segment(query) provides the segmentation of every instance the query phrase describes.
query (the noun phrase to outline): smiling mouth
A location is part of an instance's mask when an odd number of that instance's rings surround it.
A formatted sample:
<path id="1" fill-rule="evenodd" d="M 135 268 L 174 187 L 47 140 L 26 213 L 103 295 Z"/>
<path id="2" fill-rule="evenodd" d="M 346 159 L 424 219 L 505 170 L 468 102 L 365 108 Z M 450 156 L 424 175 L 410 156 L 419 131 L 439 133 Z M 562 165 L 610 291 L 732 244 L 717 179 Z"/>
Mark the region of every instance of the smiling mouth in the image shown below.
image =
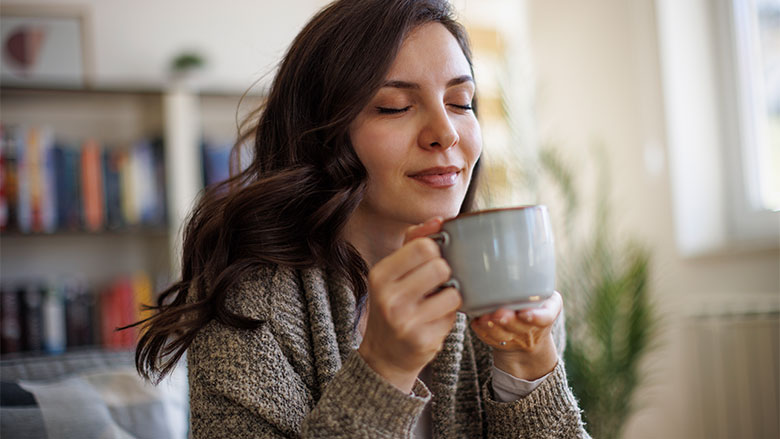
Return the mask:
<path id="1" fill-rule="evenodd" d="M 447 188 L 453 186 L 457 183 L 461 170 L 455 167 L 448 167 L 446 168 L 432 168 L 408 176 L 409 177 L 426 186 L 434 188 Z"/>

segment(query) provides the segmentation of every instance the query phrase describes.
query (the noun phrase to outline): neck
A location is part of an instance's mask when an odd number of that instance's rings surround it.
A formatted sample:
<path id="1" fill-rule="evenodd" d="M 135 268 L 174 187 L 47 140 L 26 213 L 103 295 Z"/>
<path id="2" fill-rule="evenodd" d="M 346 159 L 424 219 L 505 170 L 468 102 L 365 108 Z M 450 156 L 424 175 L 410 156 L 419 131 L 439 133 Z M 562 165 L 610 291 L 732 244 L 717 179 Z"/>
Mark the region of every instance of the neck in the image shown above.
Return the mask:
<path id="1" fill-rule="evenodd" d="M 402 246 L 404 237 L 404 230 L 412 224 L 389 221 L 385 218 L 358 208 L 348 221 L 345 227 L 345 239 L 357 249 L 370 268 L 382 259 Z"/>

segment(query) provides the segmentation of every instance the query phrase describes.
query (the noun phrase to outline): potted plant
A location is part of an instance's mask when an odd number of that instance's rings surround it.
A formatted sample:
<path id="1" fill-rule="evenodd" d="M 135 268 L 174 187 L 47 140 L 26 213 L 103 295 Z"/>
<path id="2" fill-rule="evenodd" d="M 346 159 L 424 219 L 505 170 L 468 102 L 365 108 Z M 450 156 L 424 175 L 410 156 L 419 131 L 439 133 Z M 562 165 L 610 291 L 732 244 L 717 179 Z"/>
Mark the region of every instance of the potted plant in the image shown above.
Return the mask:
<path id="1" fill-rule="evenodd" d="M 642 380 L 640 362 L 653 343 L 657 325 L 657 315 L 649 297 L 649 285 L 651 256 L 647 247 L 632 241 L 620 242 L 613 232 L 610 220 L 609 181 L 605 155 L 597 154 L 601 180 L 598 189 L 596 209 L 580 209 L 581 197 L 571 169 L 555 149 L 546 146 L 539 155 L 539 177 L 550 181 L 556 189 L 556 200 L 563 209 L 563 225 L 559 228 L 558 289 L 566 294 L 566 313 L 567 343 L 564 358 L 570 384 L 579 400 L 588 431 L 595 437 L 605 439 L 619 438 L 630 414 L 635 410 L 634 394 Z M 593 223 L 592 230 L 577 235 L 573 229 L 588 219 Z"/>

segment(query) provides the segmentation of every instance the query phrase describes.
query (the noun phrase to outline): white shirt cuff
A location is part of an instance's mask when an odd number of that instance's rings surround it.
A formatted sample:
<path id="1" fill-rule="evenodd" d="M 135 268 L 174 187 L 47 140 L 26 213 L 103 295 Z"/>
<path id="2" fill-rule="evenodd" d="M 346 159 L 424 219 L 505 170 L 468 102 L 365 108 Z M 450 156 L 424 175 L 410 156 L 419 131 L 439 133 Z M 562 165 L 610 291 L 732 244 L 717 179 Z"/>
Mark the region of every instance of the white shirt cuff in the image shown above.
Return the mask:
<path id="1" fill-rule="evenodd" d="M 492 382 L 493 392 L 497 401 L 502 402 L 512 402 L 520 399 L 528 395 L 542 383 L 550 375 L 549 373 L 535 380 L 531 381 L 518 378 L 494 366 L 493 367 Z"/>

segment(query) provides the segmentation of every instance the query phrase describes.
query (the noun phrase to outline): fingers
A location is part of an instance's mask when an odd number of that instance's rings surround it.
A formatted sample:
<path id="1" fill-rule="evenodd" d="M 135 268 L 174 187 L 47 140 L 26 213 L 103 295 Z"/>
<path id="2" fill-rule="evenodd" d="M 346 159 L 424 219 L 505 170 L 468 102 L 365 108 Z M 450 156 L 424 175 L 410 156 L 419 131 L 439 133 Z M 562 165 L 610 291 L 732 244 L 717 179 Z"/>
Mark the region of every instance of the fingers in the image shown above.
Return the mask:
<path id="1" fill-rule="evenodd" d="M 443 220 L 441 217 L 434 217 L 421 224 L 412 226 L 406 229 L 404 239 L 404 244 L 411 241 L 416 238 L 426 236 L 438 232 L 441 228 Z"/>
<path id="2" fill-rule="evenodd" d="M 488 319 L 477 319 L 472 323 L 472 327 L 480 338 L 488 344 L 494 347 L 500 345 L 501 342 L 505 342 L 510 340 L 514 337 L 514 333 L 506 330 L 499 325 Z"/>
<path id="3" fill-rule="evenodd" d="M 528 324 L 541 327 L 549 326 L 553 324 L 559 315 L 562 309 L 562 299 L 560 294 L 556 291 L 554 291 L 551 297 L 545 300 L 539 307 L 518 311 L 517 314 L 518 319 Z"/>
<path id="4" fill-rule="evenodd" d="M 448 315 L 457 311 L 460 307 L 462 303 L 462 299 L 460 294 L 455 288 L 445 288 L 438 292 L 427 297 L 420 306 L 420 314 L 428 316 L 432 319 L 437 319 L 444 315 Z"/>
<path id="5" fill-rule="evenodd" d="M 517 311 L 501 309 L 489 314 L 481 316 L 472 322 L 472 327 L 479 337 L 493 348 L 503 350 L 520 350 L 530 352 L 538 346 L 543 337 L 547 337 L 562 308 L 562 298 L 558 292 L 554 292 L 552 296 L 541 303 L 539 307 Z"/>
<path id="6" fill-rule="evenodd" d="M 533 351 L 543 336 L 549 332 L 549 328 L 544 328 L 527 325 L 515 318 L 512 318 L 507 320 L 497 323 L 489 319 L 478 319 L 472 322 L 472 327 L 479 337 L 486 343 L 495 349 L 506 350 L 520 350 L 528 352 Z"/>
<path id="7" fill-rule="evenodd" d="M 503 308 L 486 315 L 479 318 L 487 318 L 495 322 L 508 321 L 516 319 L 526 324 L 534 326 L 543 327 L 552 325 L 562 310 L 562 299 L 560 294 L 555 290 L 550 297 L 535 307 L 515 311 Z"/>
<path id="8" fill-rule="evenodd" d="M 426 332 L 433 337 L 433 342 L 436 346 L 436 350 L 440 349 L 446 337 L 451 331 L 457 318 L 457 313 L 454 311 L 443 315 L 437 319 L 430 322 L 426 325 Z"/>
<path id="9" fill-rule="evenodd" d="M 410 227 L 405 231 L 404 245 L 399 249 L 377 263 L 369 274 L 369 282 L 379 285 L 398 280 L 430 260 L 442 257 L 439 246 L 432 239 L 418 239 L 439 231 L 443 220 L 439 217 L 435 217 L 422 224 Z"/>
<path id="10" fill-rule="evenodd" d="M 425 264 L 436 259 L 441 259 L 441 255 L 439 247 L 433 240 L 426 238 L 412 240 L 400 249 L 378 262 L 374 267 L 369 274 L 369 283 L 384 284 L 397 281 L 405 277 L 414 271 L 420 269 Z M 432 286 L 423 292 L 427 292 Z"/>
<path id="11" fill-rule="evenodd" d="M 416 303 L 420 301 L 439 286 L 450 278 L 452 272 L 450 267 L 443 258 L 438 257 L 423 264 L 410 272 L 397 282 L 397 287 L 399 298 L 403 295 L 402 299 Z"/>

